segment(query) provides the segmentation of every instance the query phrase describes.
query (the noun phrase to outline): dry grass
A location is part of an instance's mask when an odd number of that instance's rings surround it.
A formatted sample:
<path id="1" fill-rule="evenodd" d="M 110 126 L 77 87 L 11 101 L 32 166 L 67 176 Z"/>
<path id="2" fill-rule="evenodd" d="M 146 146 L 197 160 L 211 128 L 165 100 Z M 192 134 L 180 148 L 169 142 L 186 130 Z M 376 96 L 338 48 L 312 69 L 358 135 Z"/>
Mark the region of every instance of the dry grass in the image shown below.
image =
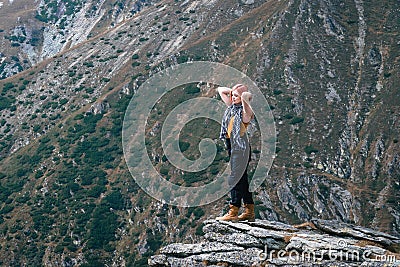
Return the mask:
<path id="1" fill-rule="evenodd" d="M 289 236 L 284 236 L 284 238 L 283 238 L 285 243 L 289 243 L 291 239 L 295 236 L 297 235 L 291 235 Z"/>
<path id="2" fill-rule="evenodd" d="M 295 228 L 302 229 L 307 229 L 309 227 L 315 230 L 318 228 L 311 222 L 306 222 L 301 224 L 295 225 L 294 226 Z"/>
<path id="3" fill-rule="evenodd" d="M 375 242 L 367 240 L 360 240 L 354 244 L 356 246 L 363 247 L 370 246 L 374 246 L 381 247 L 383 246 Z"/>
<path id="4" fill-rule="evenodd" d="M 22 23 L 26 22 L 34 17 L 36 8 L 35 8 L 37 4 L 33 1 L 15 1 L 10 5 L 8 1 L 4 1 L 4 5 L 0 9 L 1 24 L 1 28 L 6 32 L 10 29 L 16 26 L 16 23 L 18 20 Z"/>
<path id="5" fill-rule="evenodd" d="M 201 37 L 194 34 L 191 39 L 187 44 L 182 47 L 182 50 L 189 50 L 191 47 L 204 44 L 208 41 L 214 40 L 218 38 L 228 32 L 231 32 L 233 28 L 239 25 L 244 28 L 244 27 L 249 26 L 249 30 L 250 32 L 252 27 L 259 27 L 259 25 L 254 23 L 254 18 L 263 17 L 268 18 L 273 17 L 274 13 L 282 9 L 286 2 L 274 1 L 268 1 L 257 8 L 247 13 L 238 19 L 229 24 L 217 31 L 204 37 Z"/>

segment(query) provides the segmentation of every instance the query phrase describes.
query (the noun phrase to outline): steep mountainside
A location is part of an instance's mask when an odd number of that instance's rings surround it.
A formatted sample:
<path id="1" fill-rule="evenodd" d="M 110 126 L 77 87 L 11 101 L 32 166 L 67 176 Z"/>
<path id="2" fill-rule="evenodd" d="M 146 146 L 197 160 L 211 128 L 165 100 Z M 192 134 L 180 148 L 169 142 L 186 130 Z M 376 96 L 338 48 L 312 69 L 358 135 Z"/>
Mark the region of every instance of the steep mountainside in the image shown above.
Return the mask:
<path id="1" fill-rule="evenodd" d="M 0 79 L 4 79 L 29 68 L 44 60 L 53 56 L 62 51 L 81 43 L 92 36 L 100 34 L 124 20 L 132 17 L 144 7 L 148 5 L 153 5 L 153 1 L 141 0 L 134 1 L 114 0 L 88 1 L 86 0 L 68 0 L 64 1 L 52 0 L 30 1 L 16 0 L 10 0 L 5 2 L 1 2 L 0 9 L 0 14 L 2 23 L 0 29 L 1 48 L 0 55 Z"/>
<path id="2" fill-rule="evenodd" d="M 307 221 L 313 218 L 337 220 L 369 227 L 395 235 L 400 234 L 400 165 L 399 132 L 400 97 L 398 72 L 400 55 L 400 4 L 397 0 L 375 1 L 350 0 L 188 1 L 22 1 L 14 0 L 0 4 L 1 73 L 0 94 L 0 156 L 0 262 L 4 265 L 89 266 L 114 265 L 141 266 L 162 246 L 171 242 L 196 241 L 202 233 L 201 221 L 219 215 L 228 202 L 224 199 L 204 207 L 184 208 L 165 205 L 146 195 L 135 183 L 124 161 L 121 140 L 122 123 L 127 105 L 140 86 L 149 76 L 171 65 L 194 60 L 206 60 L 224 63 L 245 73 L 256 82 L 267 98 L 275 117 L 277 136 L 276 158 L 264 184 L 255 194 L 258 218 L 295 223 Z M 167 161 L 161 148 L 159 127 L 172 105 L 184 100 L 201 96 L 213 97 L 216 93 L 206 87 L 186 86 L 175 90 L 162 101 L 150 118 L 146 145 L 157 169 L 168 179 L 186 186 L 221 170 L 226 153 L 218 142 L 218 164 L 213 164 L 211 171 L 193 175 L 176 169 Z M 191 138 L 194 131 L 204 138 L 218 138 L 218 125 L 211 125 L 208 131 L 192 122 L 183 130 L 181 143 L 188 157 L 197 157 L 199 138 Z M 259 151 L 256 143 L 251 156 L 257 160 Z"/>

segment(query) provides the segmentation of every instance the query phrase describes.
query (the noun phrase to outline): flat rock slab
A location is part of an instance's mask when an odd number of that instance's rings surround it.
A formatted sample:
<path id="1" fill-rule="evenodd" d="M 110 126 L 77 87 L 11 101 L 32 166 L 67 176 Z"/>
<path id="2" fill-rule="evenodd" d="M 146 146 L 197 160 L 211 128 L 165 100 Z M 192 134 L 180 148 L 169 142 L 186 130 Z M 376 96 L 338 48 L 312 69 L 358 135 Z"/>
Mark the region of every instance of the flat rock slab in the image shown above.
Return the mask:
<path id="1" fill-rule="evenodd" d="M 296 232 L 300 230 L 292 226 L 281 222 L 276 221 L 258 220 L 254 221 L 256 222 L 251 222 L 247 223 L 251 226 L 254 226 L 262 228 L 280 231 L 291 232 Z"/>
<path id="2" fill-rule="evenodd" d="M 228 243 L 245 247 L 262 247 L 263 249 L 264 245 L 260 242 L 260 240 L 250 235 L 243 233 L 235 233 L 223 235 L 223 234 L 212 232 L 205 234 L 205 238 L 210 241 L 214 241 L 219 242 Z"/>
<path id="3" fill-rule="evenodd" d="M 169 266 L 173 267 L 190 266 L 196 267 L 199 266 L 209 266 L 213 264 L 226 263 L 230 266 L 251 266 L 259 262 L 259 256 L 262 251 L 261 249 L 251 248 L 241 251 L 221 252 L 207 253 L 189 256 L 184 258 L 172 257 L 167 257 L 164 255 L 160 255 L 152 256 L 147 263 L 151 266 Z"/>
<path id="4" fill-rule="evenodd" d="M 337 221 L 332 221 L 316 219 L 313 219 L 312 222 L 317 228 L 325 232 L 336 235 L 341 236 L 349 236 L 354 237 L 358 239 L 362 239 L 371 241 L 376 242 L 385 246 L 400 245 L 400 238 L 389 234 L 377 231 L 367 228 L 353 225 Z"/>
<path id="5" fill-rule="evenodd" d="M 168 245 L 160 249 L 160 253 L 168 255 L 183 256 L 213 252 L 217 252 L 240 251 L 245 249 L 242 247 L 227 243 L 215 242 L 204 242 L 202 243 L 194 244 L 190 244 L 176 243 Z"/>
<path id="6" fill-rule="evenodd" d="M 393 245 L 399 244 L 399 238 L 391 235 L 366 228 L 336 221 L 319 220 L 315 219 L 304 224 L 300 227 L 296 227 L 280 222 L 261 220 L 253 222 L 244 222 L 236 223 L 211 220 L 204 221 L 204 241 L 196 244 L 190 244 L 176 243 L 168 245 L 160 249 L 160 254 L 152 256 L 148 261 L 150 266 L 264 266 L 341 266 L 345 267 L 362 266 L 380 267 L 385 266 L 400 266 L 400 249 Z"/>

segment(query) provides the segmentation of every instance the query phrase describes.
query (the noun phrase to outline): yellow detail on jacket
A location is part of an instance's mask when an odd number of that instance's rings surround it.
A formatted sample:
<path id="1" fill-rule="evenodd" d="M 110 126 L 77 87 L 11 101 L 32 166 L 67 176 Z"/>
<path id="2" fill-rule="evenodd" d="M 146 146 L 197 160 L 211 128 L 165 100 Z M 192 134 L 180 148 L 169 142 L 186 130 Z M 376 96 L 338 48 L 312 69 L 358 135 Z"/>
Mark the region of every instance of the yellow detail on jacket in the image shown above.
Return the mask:
<path id="1" fill-rule="evenodd" d="M 231 133 L 233 128 L 234 118 L 236 117 L 232 116 L 229 122 L 227 132 L 227 137 L 229 138 L 231 137 Z M 250 123 L 245 123 L 241 122 L 240 131 L 240 136 L 242 137 L 244 135 L 249 124 Z"/>

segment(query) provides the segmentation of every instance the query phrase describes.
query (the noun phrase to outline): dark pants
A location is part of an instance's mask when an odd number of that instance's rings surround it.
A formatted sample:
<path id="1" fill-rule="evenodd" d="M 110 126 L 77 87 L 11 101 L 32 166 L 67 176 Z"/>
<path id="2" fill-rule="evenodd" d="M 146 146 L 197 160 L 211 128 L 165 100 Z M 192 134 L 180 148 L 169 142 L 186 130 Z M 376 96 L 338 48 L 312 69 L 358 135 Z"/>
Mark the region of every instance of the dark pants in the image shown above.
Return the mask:
<path id="1" fill-rule="evenodd" d="M 228 179 L 228 183 L 230 187 L 234 186 L 233 187 L 230 192 L 231 196 L 231 204 L 235 206 L 240 207 L 243 199 L 243 204 L 254 204 L 251 191 L 249 193 L 249 186 L 247 170 L 249 162 L 251 157 L 250 152 L 250 146 L 248 143 L 245 151 L 231 151 L 231 144 L 229 139 L 227 139 L 227 143 L 228 153 L 230 157 L 230 161 L 231 173 Z"/>

